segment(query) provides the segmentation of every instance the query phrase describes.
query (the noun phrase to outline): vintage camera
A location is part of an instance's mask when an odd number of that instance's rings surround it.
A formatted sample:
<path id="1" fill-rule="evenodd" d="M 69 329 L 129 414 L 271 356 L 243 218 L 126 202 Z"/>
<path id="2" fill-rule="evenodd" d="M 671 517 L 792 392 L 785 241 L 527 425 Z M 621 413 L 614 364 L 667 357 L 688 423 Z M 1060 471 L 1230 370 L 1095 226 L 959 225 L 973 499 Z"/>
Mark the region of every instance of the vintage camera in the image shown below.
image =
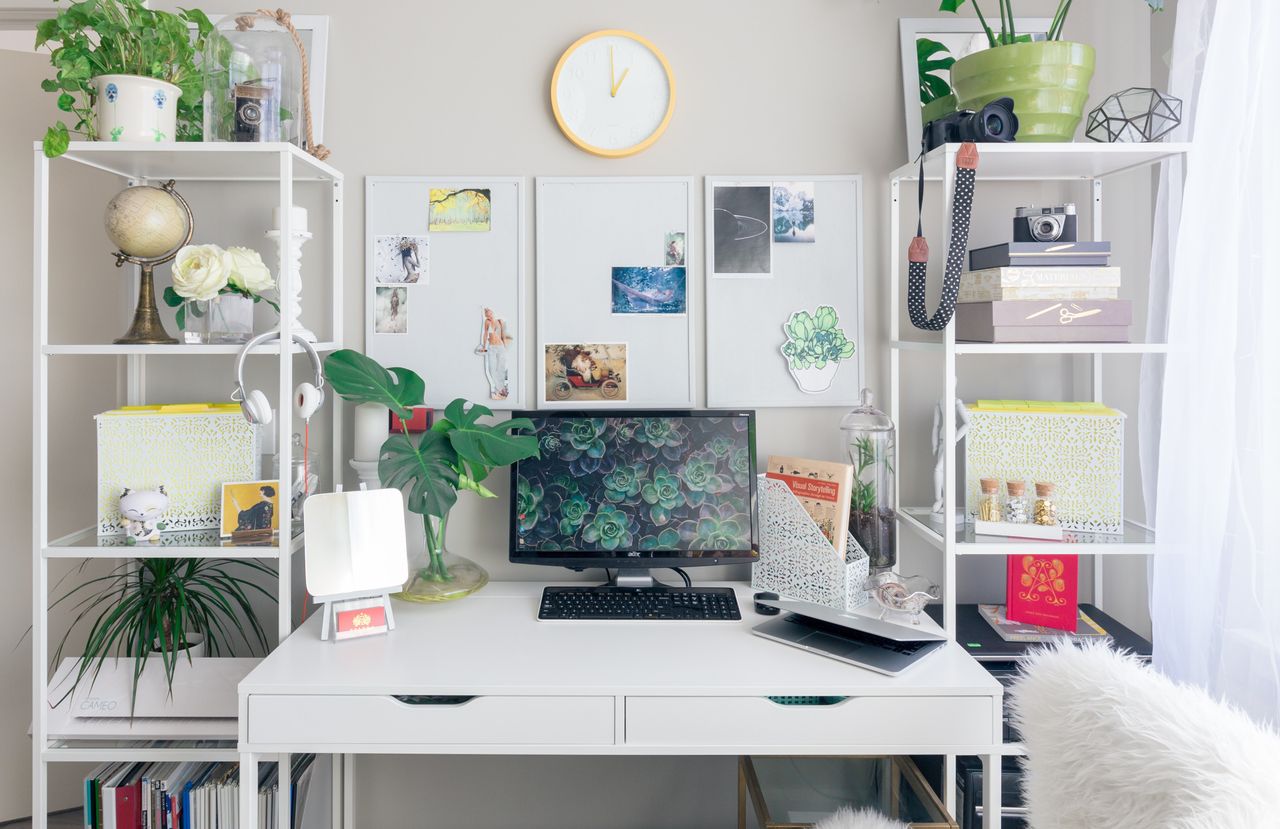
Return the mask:
<path id="1" fill-rule="evenodd" d="M 1078 242 L 1076 204 L 1068 203 L 1063 205 L 1041 208 L 1032 206 L 1016 208 L 1013 224 L 1013 242 Z"/>
<path id="2" fill-rule="evenodd" d="M 264 130 L 271 93 L 271 88 L 260 84 L 242 83 L 234 87 L 234 133 L 233 140 L 240 142 L 253 142 L 267 140 Z"/>
<path id="3" fill-rule="evenodd" d="M 1007 97 L 994 100 L 978 111 L 959 111 L 926 124 L 923 130 L 923 136 L 926 152 L 946 143 L 967 142 L 1003 143 L 1014 141 L 1018 128 L 1018 119 L 1014 111 L 1014 101 Z"/>

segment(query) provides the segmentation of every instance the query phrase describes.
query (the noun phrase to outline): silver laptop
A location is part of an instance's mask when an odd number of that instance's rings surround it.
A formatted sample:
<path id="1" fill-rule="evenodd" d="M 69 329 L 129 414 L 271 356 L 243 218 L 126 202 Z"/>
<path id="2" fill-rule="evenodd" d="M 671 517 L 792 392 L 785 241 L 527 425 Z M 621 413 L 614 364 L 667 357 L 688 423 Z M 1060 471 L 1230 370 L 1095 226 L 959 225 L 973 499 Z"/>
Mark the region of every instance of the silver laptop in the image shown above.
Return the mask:
<path id="1" fill-rule="evenodd" d="M 897 675 L 929 654 L 941 648 L 948 640 L 944 634 L 917 626 L 902 625 L 861 615 L 844 613 L 825 606 L 799 601 L 781 599 L 777 600 L 756 600 L 763 604 L 779 608 L 785 614 L 753 627 L 755 635 L 887 675 Z"/>

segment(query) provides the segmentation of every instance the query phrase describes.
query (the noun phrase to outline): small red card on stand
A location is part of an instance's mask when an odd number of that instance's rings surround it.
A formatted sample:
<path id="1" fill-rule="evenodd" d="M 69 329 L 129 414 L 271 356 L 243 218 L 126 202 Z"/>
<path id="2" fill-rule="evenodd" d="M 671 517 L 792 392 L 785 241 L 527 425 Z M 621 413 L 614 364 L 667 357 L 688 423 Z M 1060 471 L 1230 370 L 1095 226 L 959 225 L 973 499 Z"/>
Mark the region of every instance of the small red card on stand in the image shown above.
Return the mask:
<path id="1" fill-rule="evenodd" d="M 1007 557 L 1007 617 L 1010 621 L 1044 626 L 1074 633 L 1077 627 L 1078 609 L 1078 555 L 1016 555 Z"/>

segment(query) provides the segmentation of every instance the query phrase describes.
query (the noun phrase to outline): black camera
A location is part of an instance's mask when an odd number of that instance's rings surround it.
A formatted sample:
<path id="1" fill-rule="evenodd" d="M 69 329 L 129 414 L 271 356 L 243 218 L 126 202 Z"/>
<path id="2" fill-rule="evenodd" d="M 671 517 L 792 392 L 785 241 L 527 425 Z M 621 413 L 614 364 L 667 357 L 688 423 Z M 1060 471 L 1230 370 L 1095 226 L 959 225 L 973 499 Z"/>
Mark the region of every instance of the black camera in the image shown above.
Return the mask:
<path id="1" fill-rule="evenodd" d="M 1016 209 L 1013 221 L 1013 241 L 1046 243 L 1059 242 L 1078 242 L 1076 204 L 1069 203 L 1061 205 L 1043 208 L 1029 207 L 1020 207 Z"/>
<path id="2" fill-rule="evenodd" d="M 266 140 L 265 131 L 267 116 L 267 108 L 270 104 L 271 90 L 263 85 L 251 83 L 244 83 L 235 85 L 234 94 L 234 133 L 233 140 L 240 142 L 253 142 Z"/>
<path id="3" fill-rule="evenodd" d="M 923 133 L 926 152 L 946 143 L 969 142 L 1001 143 L 1014 141 L 1018 128 L 1018 119 L 1014 111 L 1014 100 L 1006 97 L 994 100 L 978 111 L 958 111 L 924 125 Z"/>

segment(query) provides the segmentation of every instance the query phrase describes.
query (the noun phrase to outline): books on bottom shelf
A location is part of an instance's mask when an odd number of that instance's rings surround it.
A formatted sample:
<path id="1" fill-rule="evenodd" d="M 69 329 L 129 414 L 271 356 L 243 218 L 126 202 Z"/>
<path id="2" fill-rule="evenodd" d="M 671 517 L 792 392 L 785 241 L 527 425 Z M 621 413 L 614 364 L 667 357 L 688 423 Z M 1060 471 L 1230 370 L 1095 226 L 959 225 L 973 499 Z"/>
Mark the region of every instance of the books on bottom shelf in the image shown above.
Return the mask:
<path id="1" fill-rule="evenodd" d="M 1045 643 L 1067 638 L 1078 640 L 1091 639 L 1111 639 L 1110 634 L 1082 610 L 1078 610 L 1078 619 L 1076 629 L 1073 633 L 1038 625 L 1010 621 L 1007 617 L 1005 605 L 984 605 L 978 607 L 981 615 L 1002 639 L 1007 642 L 1032 643 Z"/>
<path id="2" fill-rule="evenodd" d="M 240 766 L 235 762 L 124 762 L 103 764 L 93 771 L 84 781 L 84 824 L 87 829 L 218 829 L 239 824 Z M 277 763 L 260 765 L 258 783 L 258 825 L 264 829 L 327 829 L 331 824 L 331 799 L 327 790 L 331 756 L 299 755 L 291 766 L 292 826 L 282 828 L 277 821 L 277 799 L 280 795 Z"/>

